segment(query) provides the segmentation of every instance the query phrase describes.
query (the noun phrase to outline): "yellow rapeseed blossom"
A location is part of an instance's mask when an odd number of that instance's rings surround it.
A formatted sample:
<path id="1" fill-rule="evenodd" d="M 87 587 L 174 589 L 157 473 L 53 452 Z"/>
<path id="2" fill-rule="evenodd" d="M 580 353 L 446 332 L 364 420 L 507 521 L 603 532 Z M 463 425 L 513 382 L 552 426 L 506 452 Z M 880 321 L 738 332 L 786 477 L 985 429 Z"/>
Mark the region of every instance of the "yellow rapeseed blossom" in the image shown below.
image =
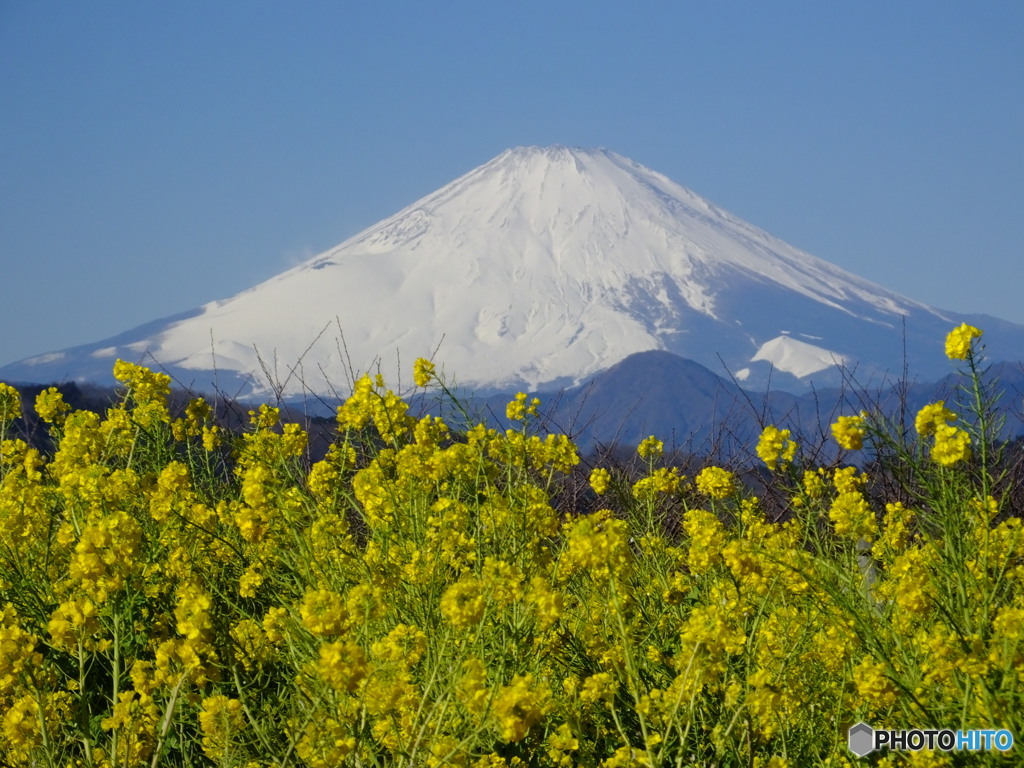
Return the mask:
<path id="1" fill-rule="evenodd" d="M 0 726 L 1 743 L 5 742 L 7 757 L 15 764 L 33 765 L 32 754 L 40 745 L 42 741 L 39 724 L 39 706 L 35 696 L 30 693 L 16 699 L 3 716 Z"/>
<path id="2" fill-rule="evenodd" d="M 888 676 L 884 665 L 870 656 L 864 656 L 853 672 L 852 677 L 859 698 L 863 704 L 867 705 L 872 713 L 878 713 L 890 707 L 896 700 L 898 692 L 892 681 Z"/>
<path id="3" fill-rule="evenodd" d="M 10 423 L 22 416 L 22 409 L 20 393 L 16 388 L 5 383 L 0 382 L 0 427 Z"/>
<path id="4" fill-rule="evenodd" d="M 868 477 L 864 474 L 858 474 L 856 466 L 849 466 L 848 467 L 838 468 L 833 471 L 832 480 L 835 488 L 838 494 L 861 492 L 864 490 Z"/>
<path id="5" fill-rule="evenodd" d="M 246 670 L 254 670 L 270 657 L 272 649 L 268 636 L 257 620 L 247 618 L 239 621 L 230 629 L 230 635 L 235 645 L 235 658 L 242 663 Z"/>
<path id="6" fill-rule="evenodd" d="M 488 675 L 486 667 L 478 657 L 473 656 L 465 660 L 462 664 L 462 674 L 456 685 L 456 694 L 471 716 L 478 721 L 484 718 L 489 704 L 490 694 L 487 684 L 488 680 Z"/>
<path id="7" fill-rule="evenodd" d="M 1018 598 L 1016 604 L 1004 605 L 991 623 L 995 637 L 1000 641 L 1017 644 L 1024 640 L 1024 603 Z"/>
<path id="8" fill-rule="evenodd" d="M 477 624 L 482 618 L 486 607 L 486 597 L 484 584 L 480 579 L 474 576 L 466 576 L 447 588 L 441 598 L 440 607 L 443 616 L 456 628 L 465 629 Z"/>
<path id="9" fill-rule="evenodd" d="M 435 375 L 435 366 L 433 362 L 423 358 L 417 358 L 414 363 L 413 372 L 414 383 L 419 387 L 426 387 Z"/>
<path id="10" fill-rule="evenodd" d="M 566 753 L 579 750 L 580 746 L 579 740 L 574 733 L 568 723 L 562 723 L 553 731 L 549 732 L 546 742 L 548 756 L 555 765 L 561 768 L 571 768 L 574 764 L 572 757 Z"/>
<path id="11" fill-rule="evenodd" d="M 698 690 L 705 684 L 716 680 L 726 669 L 729 658 L 741 653 L 746 643 L 746 636 L 742 628 L 721 605 L 714 604 L 696 606 L 683 625 L 680 633 L 681 647 L 674 661 L 675 668 L 687 677 L 687 681 Z"/>
<path id="12" fill-rule="evenodd" d="M 316 666 L 317 674 L 336 691 L 354 691 L 366 676 L 368 672 L 365 656 L 361 647 L 352 641 L 336 641 L 321 645 L 319 652 L 319 660 Z"/>
<path id="13" fill-rule="evenodd" d="M 801 495 L 794 496 L 790 501 L 796 509 L 820 499 L 825 495 L 826 489 L 826 477 L 824 469 L 819 467 L 815 470 L 804 470 L 800 489 Z"/>
<path id="14" fill-rule="evenodd" d="M 335 768 L 345 764 L 346 758 L 356 749 L 356 740 L 345 723 L 332 716 L 323 718 L 309 719 L 304 728 L 296 746 L 296 754 L 311 768 Z"/>
<path id="15" fill-rule="evenodd" d="M 17 612 L 9 603 L 0 613 L 0 701 L 15 691 L 23 675 L 27 675 L 42 663 L 43 656 L 36 651 L 37 638 L 19 625 Z"/>
<path id="16" fill-rule="evenodd" d="M 635 498 L 642 500 L 653 500 L 660 494 L 673 494 L 677 492 L 685 478 L 679 474 L 679 470 L 675 467 L 669 468 L 661 467 L 656 469 L 648 476 L 642 478 L 633 485 L 632 493 Z"/>
<path id="17" fill-rule="evenodd" d="M 601 672 L 588 676 L 584 681 L 579 694 L 580 700 L 586 704 L 594 704 L 598 702 L 612 702 L 619 688 L 618 680 L 608 672 Z"/>
<path id="18" fill-rule="evenodd" d="M 735 475 L 727 470 L 716 466 L 703 468 L 694 480 L 698 491 L 712 498 L 721 500 L 726 499 L 735 494 L 739 488 Z"/>
<path id="19" fill-rule="evenodd" d="M 529 417 L 533 417 L 537 416 L 537 410 L 541 401 L 537 398 L 533 398 L 527 404 L 527 393 L 519 392 L 512 401 L 507 404 L 506 411 L 507 418 L 512 421 L 524 421 Z"/>
<path id="20" fill-rule="evenodd" d="M 935 440 L 931 455 L 934 461 L 944 466 L 949 466 L 968 459 L 971 454 L 971 439 L 966 431 L 951 425 L 941 424 L 935 428 Z"/>
<path id="21" fill-rule="evenodd" d="M 590 472 L 589 481 L 591 487 L 597 495 L 602 495 L 606 493 L 610 485 L 611 475 L 608 469 L 604 468 L 595 468 Z"/>
<path id="22" fill-rule="evenodd" d="M 683 527 L 690 539 L 687 561 L 692 572 L 698 575 L 705 572 L 721 561 L 722 550 L 726 543 L 727 535 L 724 527 L 716 515 L 709 511 L 697 509 L 687 511 L 684 515 Z"/>
<path id="23" fill-rule="evenodd" d="M 879 598 L 892 600 L 905 615 L 904 619 L 908 624 L 920 618 L 932 607 L 934 588 L 932 582 L 932 571 L 938 556 L 934 548 L 926 542 L 919 546 L 910 547 L 894 558 L 886 573 L 886 578 L 874 587 Z"/>
<path id="24" fill-rule="evenodd" d="M 632 559 L 628 539 L 627 522 L 613 518 L 610 510 L 600 510 L 595 513 L 564 524 L 565 544 L 561 551 L 560 569 L 567 576 L 578 571 L 584 571 L 594 579 L 603 580 L 622 574 L 628 569 Z"/>
<path id="25" fill-rule="evenodd" d="M 882 533 L 873 548 L 873 554 L 884 563 L 891 563 L 895 558 L 906 550 L 910 543 L 912 531 L 911 526 L 915 517 L 914 512 L 906 507 L 900 502 L 886 504 L 882 525 Z"/>
<path id="26" fill-rule="evenodd" d="M 757 454 L 770 470 L 774 471 L 789 464 L 795 457 L 797 445 L 791 438 L 791 433 L 789 429 L 779 429 L 775 426 L 769 425 L 763 430 L 756 447 Z"/>
<path id="27" fill-rule="evenodd" d="M 921 437 L 926 437 L 934 434 L 938 426 L 942 426 L 949 422 L 957 419 L 957 415 L 945 407 L 944 400 L 926 405 L 919 411 L 915 418 L 915 429 Z"/>
<path id="28" fill-rule="evenodd" d="M 200 710 L 199 721 L 202 734 L 202 747 L 205 754 L 213 760 L 220 760 L 226 757 L 232 736 L 244 727 L 245 723 L 241 700 L 231 699 L 223 695 L 217 695 L 203 699 Z"/>
<path id="29" fill-rule="evenodd" d="M 504 607 L 510 605 L 523 597 L 524 592 L 523 588 L 524 574 L 517 566 L 494 557 L 486 557 L 481 574 L 481 579 L 486 587 L 488 594 L 498 606 Z"/>
<path id="30" fill-rule="evenodd" d="M 117 736 L 115 754 L 121 765 L 138 765 L 147 763 L 154 749 L 159 716 L 157 708 L 148 694 L 133 690 L 119 692 L 118 700 L 112 708 L 111 715 L 100 721 L 100 726 L 103 730 L 116 732 Z"/>
<path id="31" fill-rule="evenodd" d="M 262 626 L 263 630 L 266 634 L 268 641 L 275 645 L 279 645 L 284 643 L 286 638 L 286 634 L 289 624 L 289 613 L 287 609 L 279 606 L 274 606 L 269 609 L 264 616 L 262 622 Z"/>
<path id="32" fill-rule="evenodd" d="M 69 563 L 69 575 L 92 600 L 99 604 L 104 603 L 111 594 L 122 589 L 128 576 L 136 570 L 136 554 L 140 545 L 142 529 L 132 516 L 122 511 L 116 511 L 85 526 Z"/>
<path id="33" fill-rule="evenodd" d="M 400 763 L 449 768 L 499 768 L 657 765 L 680 755 L 693 764 L 736 762 L 770 768 L 816 761 L 834 768 L 856 764 L 836 723 L 898 721 L 926 709 L 942 722 L 991 723 L 1018 731 L 1024 666 L 1024 534 L 1013 486 L 964 463 L 974 445 L 942 402 L 921 410 L 911 443 L 877 458 L 877 483 L 841 461 L 758 484 L 764 504 L 725 468 L 708 467 L 683 494 L 680 470 L 662 467 L 663 444 L 645 440 L 640 481 L 610 509 L 588 514 L 593 494 L 579 494 L 578 453 L 570 437 L 524 428 L 505 431 L 410 416 L 407 404 L 373 375 L 361 379 L 340 413 L 332 446 L 316 464 L 305 431 L 269 406 L 253 408 L 252 427 L 212 455 L 199 446 L 213 423 L 213 409 L 196 399 L 169 421 L 163 379 L 137 366 L 120 364 L 127 394 L 102 414 L 70 410 L 54 388 L 38 396 L 40 448 L 0 434 L 0 764 L 74 767 L 200 762 L 244 768 L 291 760 L 312 768 Z M 794 461 L 797 446 L 784 429 L 767 429 L 759 451 L 774 471 Z M 863 415 L 838 419 L 832 433 L 847 451 L 866 441 Z M 592 489 L 608 495 L 623 477 L 601 467 L 588 472 Z M 876 755 L 879 765 L 938 764 L 933 758 Z M 413 368 L 421 384 L 438 380 L 423 362 Z M 529 426 L 530 399 L 516 398 Z M 968 333 L 968 361 L 981 345 Z M 885 494 L 915 503 L 917 514 Z"/>
<path id="34" fill-rule="evenodd" d="M 945 344 L 945 351 L 948 358 L 952 360 L 964 360 L 971 351 L 973 340 L 982 336 L 983 332 L 977 328 L 966 323 L 964 323 L 949 332 Z"/>
<path id="35" fill-rule="evenodd" d="M 855 539 L 863 539 L 869 542 L 874 540 L 878 533 L 878 528 L 874 513 L 867 500 L 859 490 L 839 493 L 831 505 L 829 511 L 829 516 L 833 523 L 837 534 L 844 537 Z"/>
<path id="36" fill-rule="evenodd" d="M 651 435 L 643 440 L 639 445 L 637 449 L 638 455 L 643 459 L 650 461 L 655 461 L 661 458 L 663 454 L 664 446 L 662 441 Z"/>
<path id="37" fill-rule="evenodd" d="M 836 422 L 831 425 L 831 430 L 834 438 L 841 448 L 848 450 L 860 450 L 863 446 L 863 442 L 866 432 L 864 414 L 854 416 L 839 416 Z"/>
<path id="38" fill-rule="evenodd" d="M 307 590 L 299 609 L 299 613 L 303 626 L 310 631 L 313 635 L 321 637 L 343 635 L 348 624 L 348 614 L 343 598 L 337 593 L 327 589 Z"/>
<path id="39" fill-rule="evenodd" d="M 400 663 L 408 667 L 412 667 L 422 659 L 427 649 L 427 635 L 416 626 L 400 623 L 382 639 L 373 643 L 370 650 L 376 660 L 394 663 Z"/>
<path id="40" fill-rule="evenodd" d="M 36 398 L 35 407 L 36 412 L 45 422 L 58 425 L 63 425 L 67 412 L 71 410 L 71 406 L 64 401 L 62 393 L 55 387 L 50 387 L 39 393 Z"/>
<path id="41" fill-rule="evenodd" d="M 100 631 L 97 605 L 88 597 L 83 595 L 76 599 L 65 601 L 54 610 L 47 625 L 47 629 L 54 647 L 68 651 L 77 651 L 77 643 L 81 640 L 85 649 L 96 650 L 100 647 L 92 638 Z"/>
<path id="42" fill-rule="evenodd" d="M 535 575 L 532 579 L 526 597 L 527 603 L 531 606 L 541 631 L 545 631 L 555 624 L 562 616 L 564 608 L 564 599 L 561 593 L 553 589 L 549 581 L 542 575 Z"/>
<path id="43" fill-rule="evenodd" d="M 515 675 L 509 685 L 501 687 L 496 694 L 492 703 L 492 712 L 502 740 L 508 742 L 520 742 L 532 727 L 538 723 L 550 710 L 550 692 L 543 684 L 536 682 L 533 675 Z"/>

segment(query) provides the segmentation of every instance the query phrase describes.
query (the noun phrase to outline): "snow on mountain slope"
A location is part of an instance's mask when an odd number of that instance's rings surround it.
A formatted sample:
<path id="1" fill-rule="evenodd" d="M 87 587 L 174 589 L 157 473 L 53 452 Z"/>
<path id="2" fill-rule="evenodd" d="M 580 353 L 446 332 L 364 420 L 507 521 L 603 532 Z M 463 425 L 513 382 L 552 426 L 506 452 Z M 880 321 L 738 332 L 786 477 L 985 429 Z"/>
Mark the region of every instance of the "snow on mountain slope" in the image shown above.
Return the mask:
<path id="1" fill-rule="evenodd" d="M 207 389 L 216 369 L 220 386 L 250 395 L 345 392 L 351 373 L 379 369 L 392 380 L 401 373 L 406 381 L 415 357 L 432 356 L 458 384 L 487 389 L 540 388 L 577 383 L 638 351 L 663 349 L 734 374 L 752 388 L 772 380 L 794 386 L 835 379 L 842 361 L 870 374 L 902 371 L 905 337 L 914 362 L 939 371 L 942 337 L 958 317 L 907 299 L 797 249 L 719 209 L 690 190 L 626 158 L 604 150 L 530 147 L 511 149 L 325 253 L 233 297 L 99 343 L 29 359 L 0 370 L 0 375 L 38 381 L 65 378 L 105 379 L 115 357 L 159 362 L 189 386 Z M 1024 350 L 1024 327 L 1008 326 L 1015 351 Z"/>

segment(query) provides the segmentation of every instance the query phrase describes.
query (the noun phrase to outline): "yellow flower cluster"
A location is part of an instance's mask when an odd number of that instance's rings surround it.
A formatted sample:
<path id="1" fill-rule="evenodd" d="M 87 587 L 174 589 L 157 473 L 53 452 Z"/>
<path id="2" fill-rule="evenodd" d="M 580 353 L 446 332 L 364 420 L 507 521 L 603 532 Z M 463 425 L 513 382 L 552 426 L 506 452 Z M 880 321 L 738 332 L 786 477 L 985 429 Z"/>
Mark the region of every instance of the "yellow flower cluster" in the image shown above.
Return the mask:
<path id="1" fill-rule="evenodd" d="M 967 432 L 948 423 L 957 419 L 957 415 L 945 408 L 944 402 L 940 401 L 925 406 L 919 411 L 915 419 L 915 427 L 918 434 L 922 437 L 934 436 L 932 459 L 946 467 L 968 459 L 971 454 L 971 439 Z"/>
<path id="2" fill-rule="evenodd" d="M 611 475 L 608 469 L 600 467 L 593 469 L 590 475 L 589 482 L 594 492 L 600 495 L 604 495 L 609 489 L 611 481 Z"/>
<path id="3" fill-rule="evenodd" d="M 501 739 L 506 742 L 517 742 L 523 740 L 532 727 L 540 722 L 549 710 L 548 700 L 551 692 L 543 685 L 538 683 L 531 674 L 514 676 L 510 684 L 502 687 L 496 692 L 491 707 Z"/>
<path id="4" fill-rule="evenodd" d="M 417 358 L 414 364 L 413 375 L 414 383 L 419 387 L 426 387 L 436 375 L 436 370 L 433 362 L 423 358 Z"/>
<path id="5" fill-rule="evenodd" d="M 420 417 L 378 377 L 363 376 L 338 412 L 332 445 L 317 457 L 307 432 L 270 406 L 254 407 L 241 434 L 220 428 L 213 406 L 198 398 L 171 408 L 166 377 L 119 362 L 124 395 L 103 414 L 72 410 L 52 387 L 35 399 L 51 441 L 40 449 L 4 435 L 0 446 L 0 762 L 14 766 L 188 765 L 198 761 L 248 768 L 265 765 L 574 766 L 733 765 L 839 765 L 847 745 L 835 722 L 980 723 L 1024 732 L 1024 534 L 1013 486 L 1002 476 L 1011 447 L 986 452 L 978 423 L 935 402 L 916 415 L 918 437 L 935 443 L 926 454 L 871 422 L 872 444 L 895 446 L 898 466 L 885 454 L 864 458 L 872 477 L 855 467 L 814 467 L 772 476 L 706 465 L 689 484 L 679 468 L 660 466 L 665 446 L 653 435 L 640 445 L 641 466 L 578 468 L 581 458 L 568 436 L 536 434 L 534 402 L 522 394 L 509 405 L 514 431 Z M 756 448 L 770 470 L 784 470 L 796 460 L 797 444 L 788 430 L 767 427 Z M 832 435 L 845 450 L 863 449 L 868 431 L 864 415 L 838 418 Z M 8 426 L 23 416 L 17 389 L 0 388 L 0 418 Z M 439 382 L 432 364 L 416 361 L 417 386 Z M 974 334 L 956 336 L 973 355 Z"/>
<path id="6" fill-rule="evenodd" d="M 639 445 L 637 451 L 638 455 L 643 459 L 650 461 L 654 461 L 661 458 L 664 450 L 664 446 L 663 442 L 652 435 L 644 439 Z"/>
<path id="7" fill-rule="evenodd" d="M 19 391 L 15 388 L 5 383 L 0 382 L 0 429 L 6 425 L 21 417 L 22 413 L 21 397 Z"/>
<path id="8" fill-rule="evenodd" d="M 527 403 L 527 394 L 520 392 L 508 404 L 506 408 L 506 417 L 511 421 L 524 421 L 529 417 L 533 417 L 537 416 L 540 403 L 539 398 L 533 398 Z"/>
<path id="9" fill-rule="evenodd" d="M 865 435 L 865 414 L 855 416 L 841 416 L 832 424 L 831 429 L 834 438 L 841 448 L 848 450 L 861 450 Z"/>
<path id="10" fill-rule="evenodd" d="M 779 429 L 775 426 L 769 425 L 763 430 L 756 447 L 756 452 L 758 456 L 770 470 L 774 471 L 789 464 L 794 459 L 798 446 L 791 438 L 791 433 L 789 429 Z"/>
<path id="11" fill-rule="evenodd" d="M 202 747 L 205 754 L 213 760 L 222 761 L 228 754 L 232 737 L 245 726 L 241 700 L 231 699 L 223 695 L 216 695 L 202 700 L 199 716 L 199 721 L 202 734 Z"/>
<path id="12" fill-rule="evenodd" d="M 947 357 L 952 360 L 964 360 L 971 353 L 974 339 L 982 337 L 982 331 L 977 328 L 966 323 L 964 323 L 950 331 L 947 336 L 945 344 L 945 349 Z"/>
<path id="13" fill-rule="evenodd" d="M 735 475 L 731 472 L 720 467 L 705 467 L 696 477 L 694 482 L 699 492 L 714 499 L 722 500 L 733 496 L 738 490 L 738 485 Z"/>

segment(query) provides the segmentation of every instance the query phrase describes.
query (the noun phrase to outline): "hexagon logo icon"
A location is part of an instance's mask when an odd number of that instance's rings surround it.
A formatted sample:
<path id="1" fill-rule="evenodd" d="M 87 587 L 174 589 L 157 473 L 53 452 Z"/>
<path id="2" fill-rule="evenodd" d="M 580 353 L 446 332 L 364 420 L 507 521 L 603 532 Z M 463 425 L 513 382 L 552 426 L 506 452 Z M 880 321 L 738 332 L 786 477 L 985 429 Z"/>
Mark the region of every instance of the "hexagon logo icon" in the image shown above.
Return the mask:
<path id="1" fill-rule="evenodd" d="M 863 757 L 874 750 L 873 728 L 865 723 L 860 722 L 848 728 L 848 746 L 849 750 L 859 757 Z"/>

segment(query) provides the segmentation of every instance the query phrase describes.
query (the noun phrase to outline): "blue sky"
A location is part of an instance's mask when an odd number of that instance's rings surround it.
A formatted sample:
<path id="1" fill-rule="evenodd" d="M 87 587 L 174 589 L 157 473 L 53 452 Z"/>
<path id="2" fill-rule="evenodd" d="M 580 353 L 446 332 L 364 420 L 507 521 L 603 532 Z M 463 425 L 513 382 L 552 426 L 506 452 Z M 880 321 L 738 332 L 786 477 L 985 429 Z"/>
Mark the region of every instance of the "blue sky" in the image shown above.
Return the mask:
<path id="1" fill-rule="evenodd" d="M 805 250 L 915 299 L 954 311 L 985 312 L 1024 324 L 1024 3 L 926 2 L 477 2 L 90 2 L 0 0 L 0 323 L 0 363 L 105 337 L 240 291 L 345 239 L 512 146 L 561 144 L 609 148 L 667 175 L 741 217 Z"/>

